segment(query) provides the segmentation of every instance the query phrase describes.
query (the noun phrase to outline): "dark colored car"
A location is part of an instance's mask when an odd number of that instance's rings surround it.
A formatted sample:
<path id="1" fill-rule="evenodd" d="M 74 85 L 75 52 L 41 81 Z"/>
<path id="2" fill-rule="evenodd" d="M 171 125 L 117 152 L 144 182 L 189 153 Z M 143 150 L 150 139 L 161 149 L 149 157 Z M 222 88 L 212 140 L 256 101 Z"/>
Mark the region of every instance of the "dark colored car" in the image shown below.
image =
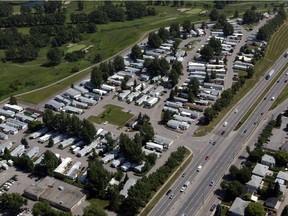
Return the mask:
<path id="1" fill-rule="evenodd" d="M 214 145 L 218 142 L 215 141 L 211 144 Z"/>
<path id="2" fill-rule="evenodd" d="M 210 209 L 210 211 L 212 211 L 218 206 L 215 204 L 213 204 Z"/>
<path id="3" fill-rule="evenodd" d="M 166 193 L 166 195 L 169 195 L 172 191 L 170 188 Z"/>
<path id="4" fill-rule="evenodd" d="M 225 133 L 225 131 L 223 131 L 222 130 L 221 135 L 224 135 Z"/>

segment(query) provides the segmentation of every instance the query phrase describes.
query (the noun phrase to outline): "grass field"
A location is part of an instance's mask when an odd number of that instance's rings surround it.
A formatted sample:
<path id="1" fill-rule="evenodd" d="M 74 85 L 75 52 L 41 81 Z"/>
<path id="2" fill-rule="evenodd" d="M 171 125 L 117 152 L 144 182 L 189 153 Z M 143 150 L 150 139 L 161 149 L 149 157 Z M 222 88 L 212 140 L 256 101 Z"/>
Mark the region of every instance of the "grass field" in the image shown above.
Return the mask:
<path id="1" fill-rule="evenodd" d="M 158 28 L 162 26 L 168 26 L 174 22 L 182 23 L 184 19 L 188 19 L 192 22 L 200 22 L 209 18 L 206 16 L 199 16 L 198 11 L 204 10 L 204 4 L 200 2 L 195 2 L 184 12 L 179 11 L 177 7 L 165 6 L 154 6 L 158 12 L 158 16 L 152 16 L 141 19 L 116 23 L 111 23 L 104 25 L 98 25 L 96 33 L 89 35 L 85 35 L 84 40 L 80 43 L 87 46 L 94 45 L 86 56 L 77 63 L 63 63 L 54 67 L 46 67 L 40 66 L 47 61 L 46 56 L 49 46 L 40 50 L 39 55 L 39 59 L 29 62 L 29 67 L 22 67 L 28 63 L 23 64 L 5 63 L 0 62 L 1 79 L 0 92 L 0 100 L 6 98 L 11 95 L 15 95 L 24 92 L 39 88 L 60 80 L 71 75 L 71 69 L 76 65 L 81 70 L 91 65 L 91 61 L 96 54 L 100 54 L 104 60 L 105 59 L 121 51 L 137 41 L 147 31 Z M 38 103 L 45 99 L 42 95 L 43 91 L 39 91 L 39 96 L 34 91 L 33 96 L 21 97 L 19 99 L 32 103 Z M 70 14 L 76 11 L 78 2 L 72 1 L 67 7 L 67 21 L 70 22 Z M 85 12 L 90 12 L 100 4 L 99 2 L 85 2 Z M 58 88 L 49 88 L 49 93 L 44 93 L 48 97 L 58 92 L 52 91 L 57 89 L 59 91 L 67 86 L 60 87 L 58 83 Z M 220 11 L 229 15 L 233 14 L 230 7 Z M 212 8 L 213 3 L 204 3 L 210 8 Z M 29 28 L 23 28 L 21 32 L 28 32 Z M 243 5 L 251 7 L 252 4 L 242 3 Z M 0 52 L 0 58 L 4 56 L 4 52 Z M 71 78 L 69 85 L 76 79 Z M 90 72 L 84 72 L 82 77 Z M 63 46 L 67 47 L 67 44 Z"/>
<path id="2" fill-rule="evenodd" d="M 288 85 L 286 85 L 286 86 L 280 94 L 276 99 L 272 105 L 270 109 L 271 110 L 272 110 L 282 103 L 283 102 L 288 98 Z"/>
<path id="3" fill-rule="evenodd" d="M 122 128 L 134 115 L 130 113 L 124 112 L 122 107 L 115 106 L 110 104 L 109 104 L 105 106 L 105 109 L 100 115 L 96 116 L 91 116 L 87 119 L 90 121 L 98 124 L 102 124 L 102 123 L 107 121 L 110 125 L 111 124 L 118 126 L 120 128 Z"/>
<path id="4" fill-rule="evenodd" d="M 203 136 L 212 131 L 214 128 L 224 117 L 238 101 L 240 101 L 254 86 L 258 82 L 260 78 L 264 76 L 270 68 L 280 56 L 282 52 L 288 48 L 288 21 L 286 21 L 278 30 L 273 36 L 269 42 L 266 51 L 265 57 L 258 61 L 254 67 L 255 73 L 252 79 L 246 80 L 245 85 L 241 89 L 235 96 L 231 104 L 220 112 L 216 118 L 207 126 L 200 126 L 196 131 L 194 135 L 198 137 Z"/>
<path id="5" fill-rule="evenodd" d="M 174 169 L 177 171 L 171 172 L 171 175 L 173 175 L 158 192 L 152 199 L 151 201 L 140 214 L 140 216 L 145 216 L 149 214 L 149 213 L 164 195 L 178 178 L 182 175 L 183 171 L 189 165 L 192 160 L 192 156 L 193 156 L 189 150 L 187 150 L 185 154 L 184 161 L 186 161 L 182 164 L 181 164 L 176 168 Z M 181 170 L 177 168 L 181 166 Z M 187 157 L 187 161 L 186 159 Z"/>

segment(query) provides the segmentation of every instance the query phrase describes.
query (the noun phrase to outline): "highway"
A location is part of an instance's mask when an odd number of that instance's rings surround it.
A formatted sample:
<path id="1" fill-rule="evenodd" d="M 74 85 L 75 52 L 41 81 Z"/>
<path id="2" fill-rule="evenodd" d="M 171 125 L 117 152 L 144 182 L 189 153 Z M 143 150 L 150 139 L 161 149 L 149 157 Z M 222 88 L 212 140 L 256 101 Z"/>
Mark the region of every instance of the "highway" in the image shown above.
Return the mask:
<path id="1" fill-rule="evenodd" d="M 268 86 L 269 84 L 285 65 L 287 61 L 283 54 L 279 60 L 271 67 L 275 70 L 275 74 L 267 81 L 264 76 L 259 82 L 235 107 L 223 120 L 213 132 L 214 138 L 212 139 L 217 142 L 215 146 L 208 143 L 204 143 L 205 146 L 200 154 L 201 155 L 194 156 L 194 160 L 186 170 L 187 175 L 184 178 L 180 177 L 173 185 L 172 190 L 175 194 L 174 198 L 170 199 L 165 195 L 154 208 L 149 215 L 180 215 L 184 213 L 187 215 L 195 215 L 199 209 L 213 190 L 213 187 L 209 186 L 211 180 L 218 182 L 222 177 L 225 171 L 230 165 L 234 158 L 243 146 L 246 140 L 258 125 L 260 118 L 264 118 L 265 114 L 273 102 L 270 98 L 277 97 L 286 84 L 284 81 L 288 78 L 285 74 L 288 70 L 282 76 L 279 83 L 275 83 L 266 96 L 267 99 L 262 101 L 248 119 L 237 132 L 232 132 L 233 130 L 241 119 L 257 99 Z M 184 193 L 179 192 L 180 189 L 187 180 L 191 181 L 193 184 L 188 187 Z M 199 173 L 195 171 L 199 165 L 203 166 L 202 170 Z M 227 121 L 227 127 L 223 127 L 223 123 Z M 203 158 L 210 156 L 207 161 Z M 226 132 L 222 137 L 221 133 L 224 131 Z M 238 112 L 234 113 L 237 108 Z M 264 111 L 264 115 L 260 114 Z M 190 142 L 194 142 L 192 138 Z"/>

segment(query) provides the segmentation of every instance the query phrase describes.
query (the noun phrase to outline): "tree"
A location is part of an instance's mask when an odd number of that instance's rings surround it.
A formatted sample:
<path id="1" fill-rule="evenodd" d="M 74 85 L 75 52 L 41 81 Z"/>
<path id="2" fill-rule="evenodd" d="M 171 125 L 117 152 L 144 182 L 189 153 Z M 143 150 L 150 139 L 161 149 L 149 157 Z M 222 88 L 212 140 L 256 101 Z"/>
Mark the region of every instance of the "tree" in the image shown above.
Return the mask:
<path id="1" fill-rule="evenodd" d="M 201 56 L 205 61 L 210 62 L 208 61 L 212 59 L 214 55 L 214 51 L 212 47 L 209 45 L 205 45 L 201 50 L 200 52 Z"/>
<path id="2" fill-rule="evenodd" d="M 254 73 L 255 72 L 253 67 L 249 67 L 247 70 L 247 78 L 249 78 L 249 79 L 253 77 Z"/>
<path id="3" fill-rule="evenodd" d="M 282 121 L 282 114 L 280 113 L 276 118 L 276 123 L 275 127 L 281 127 Z"/>
<path id="4" fill-rule="evenodd" d="M 92 70 L 90 80 L 93 85 L 97 88 L 100 88 L 100 86 L 102 83 L 102 72 L 98 67 L 94 67 L 96 68 L 92 68 L 94 69 Z"/>
<path id="5" fill-rule="evenodd" d="M 64 56 L 64 52 L 61 49 L 57 48 L 50 48 L 48 52 L 47 53 L 47 59 L 48 59 L 50 64 L 55 65 L 56 65 L 60 64 L 63 56 Z"/>
<path id="6" fill-rule="evenodd" d="M 148 141 L 153 139 L 154 135 L 155 135 L 154 130 L 150 123 L 148 121 L 144 121 L 143 125 L 141 125 L 140 130 L 140 134 L 142 138 L 143 136 L 143 141 L 144 143 L 148 142 Z"/>
<path id="7" fill-rule="evenodd" d="M 111 178 L 111 174 L 103 167 L 102 163 L 98 160 L 92 160 L 94 161 L 89 161 L 88 165 L 88 169 L 87 176 L 89 182 L 87 186 L 88 186 L 88 189 L 90 189 L 91 194 L 102 197 L 104 196 L 106 188 Z"/>
<path id="8" fill-rule="evenodd" d="M 141 49 L 137 44 L 133 46 L 131 50 L 130 57 L 133 61 L 136 61 L 137 59 L 141 59 L 143 58 L 143 54 Z"/>
<path id="9" fill-rule="evenodd" d="M 54 146 L 53 138 L 52 140 L 50 137 L 48 144 L 49 149 L 50 148 Z"/>
<path id="10" fill-rule="evenodd" d="M 34 164 L 32 160 L 26 155 L 21 155 L 23 156 L 14 159 L 14 162 L 15 166 L 23 170 L 28 172 L 32 172 L 34 169 Z"/>
<path id="11" fill-rule="evenodd" d="M 253 149 L 253 151 L 248 152 L 249 154 L 248 159 L 249 161 L 254 163 L 260 161 L 260 160 L 264 154 L 264 153 L 261 147 L 257 147 Z"/>
<path id="12" fill-rule="evenodd" d="M 283 210 L 281 214 L 281 216 L 288 216 L 288 205 L 286 205 Z"/>
<path id="13" fill-rule="evenodd" d="M 212 9 L 209 15 L 210 20 L 213 21 L 217 21 L 220 16 L 219 12 L 217 11 L 219 10 L 213 9 Z"/>
<path id="14" fill-rule="evenodd" d="M 72 216 L 72 214 L 67 212 L 59 211 L 52 209 L 52 208 L 48 202 L 44 201 L 39 201 L 41 202 L 37 202 L 33 205 L 32 212 L 33 216 Z"/>
<path id="15" fill-rule="evenodd" d="M 13 96 L 12 95 L 9 99 L 9 104 L 13 105 L 17 105 L 17 99 Z"/>
<path id="16" fill-rule="evenodd" d="M 25 6 L 26 5 L 21 5 L 20 8 L 20 13 L 23 14 L 28 15 L 26 14 L 31 14 L 31 10 L 32 12 L 31 7 Z"/>
<path id="17" fill-rule="evenodd" d="M 85 143 L 91 143 L 96 135 L 96 131 L 95 126 L 91 122 L 86 119 L 83 119 L 82 124 L 82 129 L 80 135 L 80 136 Z"/>
<path id="18" fill-rule="evenodd" d="M 165 110 L 163 113 L 162 119 L 162 123 L 165 124 L 170 120 L 173 118 L 173 114 L 175 114 L 173 112 L 169 110 Z"/>
<path id="19" fill-rule="evenodd" d="M 20 212 L 20 208 L 21 209 L 23 205 L 27 205 L 27 200 L 24 198 L 18 193 L 3 193 L 0 197 L 0 201 L 2 208 L 6 209 L 7 210 L 12 211 L 15 215 Z"/>
<path id="20" fill-rule="evenodd" d="M 239 16 L 239 11 L 237 10 L 235 10 L 234 14 L 234 18 L 238 18 Z"/>
<path id="21" fill-rule="evenodd" d="M 119 194 L 119 187 L 115 186 L 111 186 L 110 188 L 109 186 L 108 193 L 109 204 L 108 208 L 113 211 L 116 212 L 118 212 L 121 204 L 122 202 L 121 203 L 121 198 Z M 123 175 L 123 172 L 122 173 Z"/>
<path id="22" fill-rule="evenodd" d="M 157 33 L 160 38 L 161 38 L 163 42 L 166 42 L 169 38 L 169 31 L 167 30 L 163 27 L 161 27 L 160 29 L 159 27 L 158 33 Z"/>
<path id="23" fill-rule="evenodd" d="M 278 150 L 275 155 L 275 159 L 277 164 L 280 166 L 286 166 L 288 162 L 288 153 L 284 151 Z"/>
<path id="24" fill-rule="evenodd" d="M 184 20 L 182 25 L 184 30 L 188 33 L 190 33 L 190 32 L 192 29 L 192 25 L 190 20 Z"/>
<path id="25" fill-rule="evenodd" d="M 228 193 L 231 198 L 232 199 L 236 199 L 234 198 L 242 194 L 243 192 L 244 187 L 243 186 L 239 181 L 235 180 L 230 182 L 224 181 L 222 182 L 221 185 L 222 188 L 227 190 L 227 195 Z"/>
<path id="26" fill-rule="evenodd" d="M 158 48 L 160 47 L 162 43 L 162 39 L 154 32 L 151 32 L 148 37 L 148 42 L 146 43 L 150 46 L 148 47 L 154 48 Z"/>
<path id="27" fill-rule="evenodd" d="M 144 157 L 142 151 L 142 143 L 138 142 L 135 142 L 135 141 L 131 139 L 125 134 L 120 134 L 119 140 L 119 144 L 121 152 L 129 159 L 129 161 L 136 163 L 141 163 Z"/>
<path id="28" fill-rule="evenodd" d="M 170 30 L 170 35 L 174 38 L 180 38 L 180 32 L 181 34 L 180 29 L 180 27 L 178 23 L 173 23 L 170 25 L 169 32 Z"/>
<path id="29" fill-rule="evenodd" d="M 41 176 L 53 176 L 54 171 L 57 166 L 61 163 L 61 159 L 59 160 L 56 155 L 52 152 L 48 150 L 46 150 L 45 154 L 44 152 L 44 157 L 42 161 L 38 164 L 35 166 L 34 171 L 35 174 Z"/>
<path id="30" fill-rule="evenodd" d="M 95 204 L 90 204 L 90 205 L 84 208 L 84 212 L 83 216 L 107 216 L 107 213 L 105 211 Z"/>
<path id="31" fill-rule="evenodd" d="M 194 78 L 192 78 L 188 84 L 188 87 L 192 92 L 194 96 L 194 97 L 198 97 L 197 96 L 199 92 L 200 87 L 200 83 L 199 83 L 198 79 Z"/>
<path id="32" fill-rule="evenodd" d="M 25 146 L 25 148 L 28 148 L 28 143 L 27 139 L 23 137 L 21 140 L 21 144 Z"/>
<path id="33" fill-rule="evenodd" d="M 233 25 L 227 22 L 223 24 L 223 32 L 225 37 L 226 37 L 233 34 L 234 33 L 234 29 Z"/>
<path id="34" fill-rule="evenodd" d="M 222 51 L 221 41 L 218 39 L 216 39 L 213 35 L 209 41 L 209 45 L 213 48 L 215 55 L 220 55 Z"/>
<path id="35" fill-rule="evenodd" d="M 280 191 L 280 187 L 279 182 L 276 182 L 273 188 L 272 192 L 271 194 L 270 192 L 271 196 L 279 198 L 278 197 L 283 193 Z"/>
<path id="36" fill-rule="evenodd" d="M 245 209 L 245 216 L 263 216 L 265 215 L 265 211 L 263 205 L 260 203 L 254 202 L 250 202 L 252 203 L 249 203 L 247 207 Z"/>
<path id="37" fill-rule="evenodd" d="M 38 120 L 34 121 L 28 122 L 28 128 L 29 132 L 34 132 L 42 128 L 43 125 L 41 121 Z"/>
<path id="38" fill-rule="evenodd" d="M 77 2 L 77 6 L 79 11 L 82 11 L 84 8 L 84 2 L 81 0 Z"/>
<path id="39" fill-rule="evenodd" d="M 125 70 L 125 66 L 124 59 L 122 56 L 117 55 L 114 59 L 113 64 L 114 62 L 114 66 L 116 71 L 120 71 Z"/>

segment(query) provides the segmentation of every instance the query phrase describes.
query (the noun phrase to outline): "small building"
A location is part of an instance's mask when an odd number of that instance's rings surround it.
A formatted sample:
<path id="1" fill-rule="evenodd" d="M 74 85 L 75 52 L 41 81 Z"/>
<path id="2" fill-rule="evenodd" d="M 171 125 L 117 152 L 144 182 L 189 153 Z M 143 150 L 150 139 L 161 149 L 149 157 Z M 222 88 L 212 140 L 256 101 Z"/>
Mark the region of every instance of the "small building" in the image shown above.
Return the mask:
<path id="1" fill-rule="evenodd" d="M 278 198 L 276 197 L 272 197 L 268 198 L 265 202 L 265 206 L 269 207 L 270 208 L 278 210 L 279 207 L 281 203 L 280 202 Z"/>
<path id="2" fill-rule="evenodd" d="M 64 104 L 66 105 L 70 105 L 71 104 L 71 100 L 68 99 L 63 97 L 64 96 L 58 95 L 57 94 L 54 98 L 54 100 Z"/>
<path id="3" fill-rule="evenodd" d="M 174 114 L 173 117 L 173 119 L 178 121 L 187 122 L 188 124 L 192 124 L 192 123 L 194 120 L 188 117 L 183 116 L 176 114 Z"/>
<path id="4" fill-rule="evenodd" d="M 28 126 L 27 123 L 17 120 L 18 119 L 7 118 L 6 123 L 6 124 L 10 123 L 15 124 L 17 129 L 27 129 Z"/>
<path id="5" fill-rule="evenodd" d="M 13 126 L 15 125 L 11 126 L 10 126 L 6 124 L 0 124 L 0 129 L 2 129 L 2 131 L 6 134 L 10 134 L 14 135 L 18 133 L 18 129 L 15 127 Z"/>
<path id="6" fill-rule="evenodd" d="M 287 172 L 279 171 L 276 177 L 276 179 L 281 179 L 285 181 L 287 184 L 288 180 L 288 173 Z"/>
<path id="7" fill-rule="evenodd" d="M 24 145 L 19 145 L 9 154 L 13 157 L 16 157 L 20 156 L 24 153 L 25 147 Z"/>
<path id="8" fill-rule="evenodd" d="M 128 103 L 130 103 L 136 98 L 140 95 L 140 92 L 133 92 L 131 93 L 127 96 L 126 101 Z"/>
<path id="9" fill-rule="evenodd" d="M 154 142 L 162 145 L 167 148 L 168 148 L 172 145 L 174 141 L 171 139 L 161 136 L 157 134 L 155 134 L 154 137 Z"/>
<path id="10" fill-rule="evenodd" d="M 132 166 L 130 162 L 126 162 L 122 164 L 120 168 L 121 168 L 122 171 L 126 172 L 130 170 Z"/>
<path id="11" fill-rule="evenodd" d="M 45 108 L 49 108 L 55 110 L 53 111 L 58 111 L 62 110 L 62 109 L 65 105 L 66 104 L 57 101 L 53 99 L 49 101 L 45 104 Z"/>
<path id="12" fill-rule="evenodd" d="M 229 215 L 232 216 L 244 216 L 245 214 L 245 210 L 248 205 L 251 202 L 249 201 L 245 201 L 238 197 L 237 196 L 229 210 Z"/>
<path id="13" fill-rule="evenodd" d="M 58 209 L 69 212 L 73 212 L 77 206 L 78 206 L 86 199 L 86 195 L 82 189 L 51 177 L 47 176 L 42 180 L 30 186 L 24 190 L 23 196 L 36 201 L 42 200 L 43 201 L 47 201 L 52 206 Z"/>
<path id="14" fill-rule="evenodd" d="M 111 164 L 112 167 L 116 168 L 124 162 L 126 160 L 123 158 L 120 158 L 113 160 Z"/>
<path id="15" fill-rule="evenodd" d="M 63 149 L 71 145 L 76 141 L 77 141 L 77 139 L 72 137 L 73 138 L 64 139 L 66 140 L 61 141 L 59 147 Z"/>
<path id="16" fill-rule="evenodd" d="M 143 172 L 144 169 L 146 164 L 145 161 L 143 162 L 142 163 L 138 165 L 133 168 L 134 172 L 140 173 Z"/>
<path id="17" fill-rule="evenodd" d="M 81 96 L 81 92 L 78 91 L 74 89 L 70 88 L 64 92 L 64 95 L 73 99 L 77 98 Z"/>
<path id="18" fill-rule="evenodd" d="M 169 120 L 166 125 L 167 125 L 167 127 L 174 129 L 178 129 L 179 127 L 180 122 L 175 120 Z"/>
<path id="19" fill-rule="evenodd" d="M 26 154 L 29 158 L 33 158 L 35 156 L 39 153 L 39 147 L 38 146 L 34 146 L 33 148 L 29 150 Z"/>
<path id="20" fill-rule="evenodd" d="M 158 86 L 154 91 L 149 94 L 154 97 L 159 97 L 162 92 L 164 91 L 164 87 L 162 86 Z"/>
<path id="21" fill-rule="evenodd" d="M 118 95 L 118 99 L 123 100 L 129 95 L 131 91 L 129 90 L 124 90 Z"/>
<path id="22" fill-rule="evenodd" d="M 179 112 L 179 110 L 175 108 L 164 106 L 163 109 L 163 111 L 170 111 L 170 112 L 178 114 Z"/>
<path id="23" fill-rule="evenodd" d="M 96 105 L 97 102 L 93 99 L 85 97 L 86 96 L 81 96 L 77 98 L 77 100 L 83 103 L 85 103 L 89 105 L 89 106 L 93 106 Z"/>
<path id="24" fill-rule="evenodd" d="M 272 172 L 269 171 L 269 167 L 268 166 L 257 163 L 253 170 L 252 169 L 252 174 L 254 174 L 261 177 L 264 177 L 270 173 Z"/>
<path id="25" fill-rule="evenodd" d="M 274 167 L 276 163 L 275 159 L 274 157 L 267 154 L 264 154 L 261 159 L 261 164 L 266 165 L 270 167 Z"/>
<path id="26" fill-rule="evenodd" d="M 17 113 L 16 112 L 15 117 L 21 121 L 29 123 L 30 122 L 35 120 L 36 119 L 31 116 L 28 116 L 22 113 Z"/>
<path id="27" fill-rule="evenodd" d="M 137 181 L 135 180 L 137 179 L 129 178 L 125 184 L 123 188 L 120 192 L 119 194 L 125 198 L 129 197 L 128 196 L 128 192 L 131 187 L 136 184 Z"/>
<path id="28" fill-rule="evenodd" d="M 135 104 L 139 106 L 143 104 L 143 102 L 145 102 L 149 97 L 149 96 L 145 94 L 143 95 L 138 99 L 136 100 Z"/>
<path id="29" fill-rule="evenodd" d="M 245 186 L 246 193 L 252 194 L 259 188 L 260 188 L 262 181 L 262 177 L 254 175 L 252 175 L 251 178 L 251 180 L 246 183 Z"/>
<path id="30" fill-rule="evenodd" d="M 73 88 L 74 89 L 79 92 L 83 94 L 89 92 L 88 90 L 80 86 L 76 85 L 74 85 Z"/>
<path id="31" fill-rule="evenodd" d="M 0 133 L 0 139 L 2 140 L 4 140 L 8 139 L 8 135 L 4 133 Z"/>
<path id="32" fill-rule="evenodd" d="M 143 81 L 149 81 L 150 77 L 148 75 L 142 74 L 140 76 L 140 80 Z"/>
<path id="33" fill-rule="evenodd" d="M 87 109 L 88 108 L 88 104 L 83 102 L 75 101 L 77 100 L 72 100 L 71 106 L 82 109 Z"/>
<path id="34" fill-rule="evenodd" d="M 101 89 L 108 92 L 113 92 L 117 89 L 113 86 L 112 86 L 105 84 L 101 84 Z"/>
<path id="35" fill-rule="evenodd" d="M 76 114 L 81 115 L 84 111 L 82 109 L 70 106 L 66 106 L 63 108 L 63 112 L 64 111 L 68 113 Z"/>
<path id="36" fill-rule="evenodd" d="M 1 116 L 10 117 L 14 117 L 15 116 L 15 112 L 14 111 L 2 109 L 0 107 L 0 114 Z"/>
<path id="37" fill-rule="evenodd" d="M 107 155 L 103 157 L 100 161 L 104 164 L 105 164 L 114 159 L 115 157 L 115 155 L 113 154 L 107 154 Z"/>
<path id="38" fill-rule="evenodd" d="M 24 110 L 23 107 L 17 105 L 5 104 L 3 108 L 3 109 L 8 110 L 10 110 L 16 113 L 18 112 L 22 112 Z"/>

